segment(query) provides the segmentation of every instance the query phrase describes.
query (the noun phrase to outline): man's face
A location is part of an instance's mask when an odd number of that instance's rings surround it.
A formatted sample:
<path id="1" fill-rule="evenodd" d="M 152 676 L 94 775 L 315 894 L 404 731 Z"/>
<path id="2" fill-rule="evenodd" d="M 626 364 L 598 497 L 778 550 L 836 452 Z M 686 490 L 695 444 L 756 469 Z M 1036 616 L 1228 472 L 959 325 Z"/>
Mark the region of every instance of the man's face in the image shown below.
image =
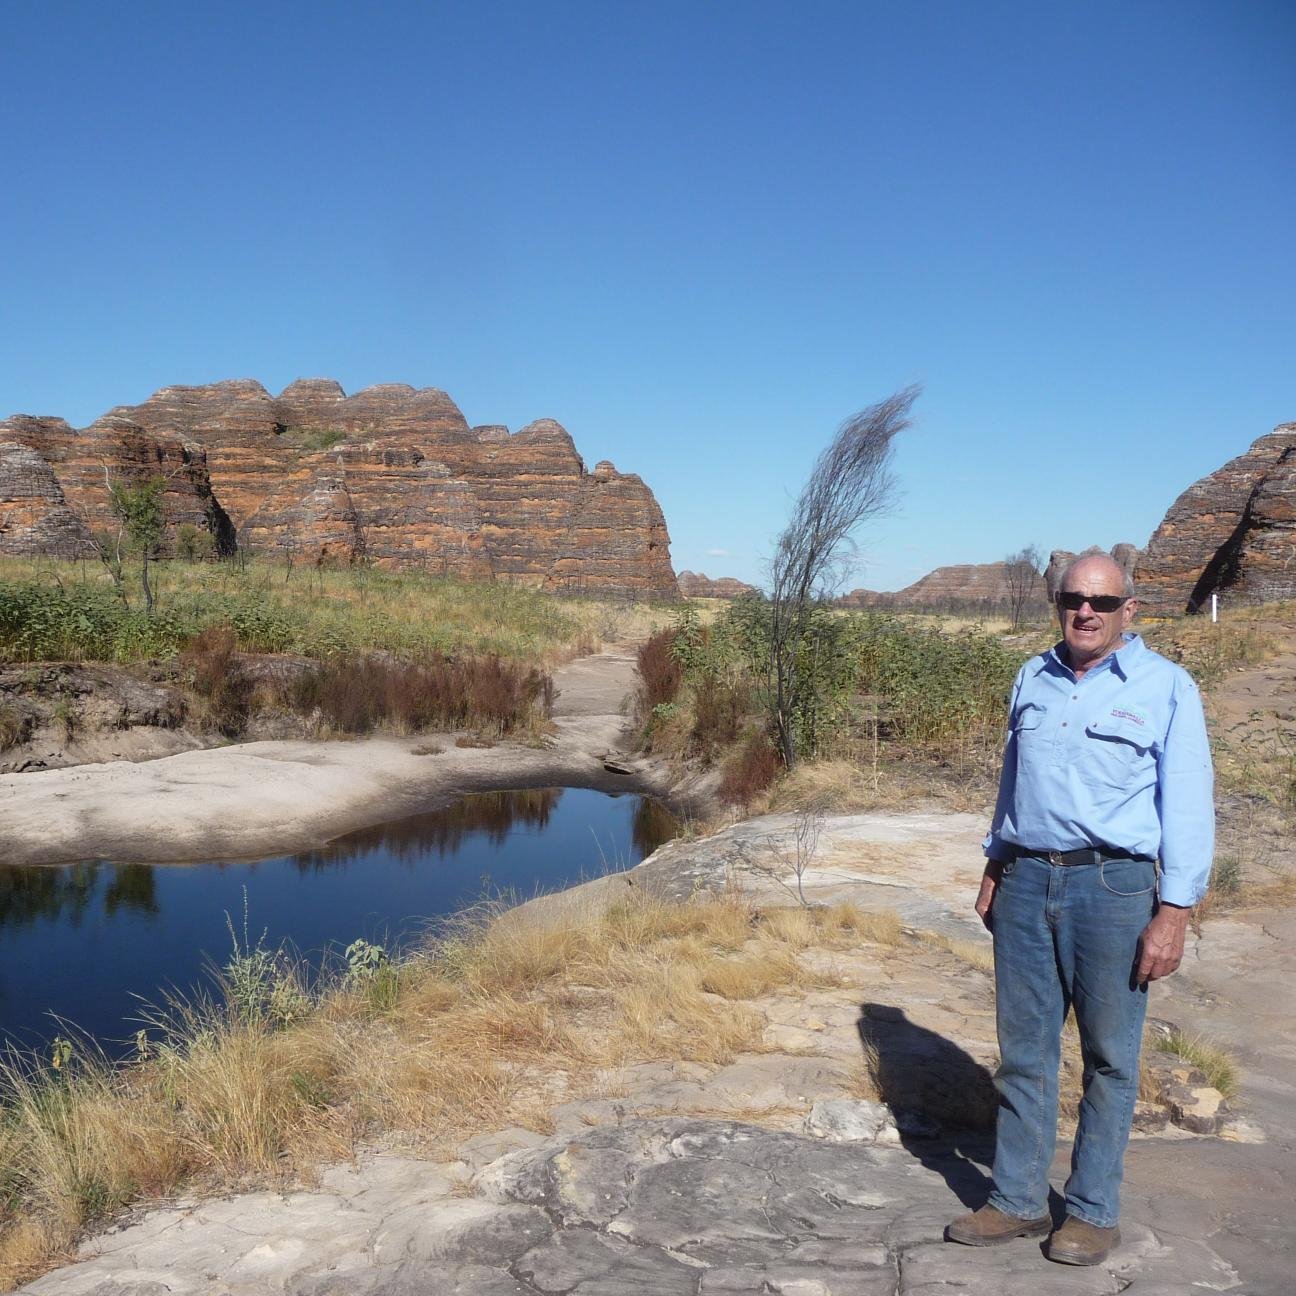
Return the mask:
<path id="1" fill-rule="evenodd" d="M 1068 610 L 1059 603 L 1057 609 L 1064 640 L 1067 646 L 1072 668 L 1088 669 L 1120 646 L 1122 632 L 1128 627 L 1137 610 L 1137 601 L 1130 599 L 1113 612 L 1103 613 L 1096 611 L 1087 600 L 1078 610 Z M 1078 564 L 1066 577 L 1060 593 L 1082 593 L 1096 597 L 1109 596 L 1123 597 L 1124 584 L 1122 575 L 1113 563 Z"/>

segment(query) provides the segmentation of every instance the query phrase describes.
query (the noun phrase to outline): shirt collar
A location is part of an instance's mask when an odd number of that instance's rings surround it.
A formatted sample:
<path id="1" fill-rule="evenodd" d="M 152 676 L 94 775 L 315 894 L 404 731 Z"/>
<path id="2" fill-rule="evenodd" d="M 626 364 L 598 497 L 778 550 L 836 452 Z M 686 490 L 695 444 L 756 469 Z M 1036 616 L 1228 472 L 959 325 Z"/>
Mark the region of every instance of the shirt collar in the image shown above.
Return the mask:
<path id="1" fill-rule="evenodd" d="M 1125 631 L 1122 635 L 1123 644 L 1090 670 L 1112 669 L 1123 681 L 1128 681 L 1132 669 L 1140 657 L 1148 651 L 1141 637 L 1137 633 Z M 1048 669 L 1053 672 L 1061 671 L 1070 675 L 1074 674 L 1067 662 L 1065 641 L 1060 641 L 1042 655 L 1036 673 Z"/>

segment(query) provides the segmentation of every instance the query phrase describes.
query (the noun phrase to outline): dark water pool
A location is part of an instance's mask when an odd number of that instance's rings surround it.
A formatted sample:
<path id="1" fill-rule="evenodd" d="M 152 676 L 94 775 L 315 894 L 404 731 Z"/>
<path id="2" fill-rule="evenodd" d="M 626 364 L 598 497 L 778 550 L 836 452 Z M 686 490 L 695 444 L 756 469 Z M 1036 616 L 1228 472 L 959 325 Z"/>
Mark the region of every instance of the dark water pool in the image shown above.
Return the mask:
<path id="1" fill-rule="evenodd" d="M 253 945 L 263 932 L 270 949 L 287 942 L 312 965 L 360 937 L 393 949 L 409 944 L 436 920 L 503 891 L 526 896 L 636 863 L 677 831 L 674 819 L 660 804 L 640 796 L 554 788 L 472 795 L 449 808 L 351 833 L 320 850 L 254 862 L 159 866 L 92 863 L 52 868 L 0 866 L 0 1041 L 32 1048 L 66 1030 L 50 1014 L 95 1038 L 112 1055 L 139 1029 L 140 999 L 156 1004 L 169 986 L 183 991 L 210 982 L 210 965 L 222 965 L 231 955 L 230 920 L 242 941 L 246 887 L 247 926 Z"/>

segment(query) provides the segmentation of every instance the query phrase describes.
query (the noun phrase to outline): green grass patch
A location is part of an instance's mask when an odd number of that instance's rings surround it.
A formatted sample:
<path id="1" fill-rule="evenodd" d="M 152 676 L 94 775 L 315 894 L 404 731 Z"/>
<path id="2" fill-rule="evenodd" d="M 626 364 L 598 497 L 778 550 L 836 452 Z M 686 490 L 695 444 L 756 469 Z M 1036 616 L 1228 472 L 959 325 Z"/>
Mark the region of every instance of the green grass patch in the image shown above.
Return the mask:
<path id="1" fill-rule="evenodd" d="M 1175 1028 L 1158 1046 L 1160 1051 L 1177 1056 L 1204 1073 L 1209 1085 L 1217 1090 L 1226 1098 L 1234 1097 L 1238 1088 L 1238 1070 L 1236 1062 L 1230 1053 L 1199 1035 L 1191 1035 Z"/>
<path id="2" fill-rule="evenodd" d="M 88 563 L 0 559 L 0 661 L 81 660 L 124 662 L 171 657 L 202 632 L 218 626 L 231 627 L 238 651 L 293 654 L 314 657 L 382 651 L 404 656 L 465 653 L 496 656 L 532 665 L 551 666 L 593 650 L 608 639 L 629 638 L 666 619 L 668 612 L 643 605 L 557 597 L 506 583 L 470 583 L 426 574 L 361 568 L 326 570 L 261 561 L 187 562 L 177 560 L 151 563 L 157 603 L 153 616 L 145 614 L 128 573 L 126 602 L 117 595 L 106 572 Z"/>

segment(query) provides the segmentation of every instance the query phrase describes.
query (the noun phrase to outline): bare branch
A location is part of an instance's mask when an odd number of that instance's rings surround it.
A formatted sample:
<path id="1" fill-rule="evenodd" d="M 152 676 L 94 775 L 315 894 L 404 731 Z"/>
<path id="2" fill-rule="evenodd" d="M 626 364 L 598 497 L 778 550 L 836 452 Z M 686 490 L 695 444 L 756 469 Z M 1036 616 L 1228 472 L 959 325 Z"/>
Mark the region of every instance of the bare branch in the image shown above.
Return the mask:
<path id="1" fill-rule="evenodd" d="M 778 542 L 771 570 L 771 662 L 775 723 L 786 766 L 793 768 L 796 757 L 791 721 L 796 707 L 795 654 L 816 600 L 835 571 L 835 565 L 859 524 L 886 511 L 895 498 L 896 483 L 890 468 L 893 438 L 910 425 L 909 412 L 920 390 L 913 385 L 847 419 L 819 457 Z"/>
<path id="2" fill-rule="evenodd" d="M 1012 630 L 1019 630 L 1024 620 L 1027 609 L 1040 592 L 1043 557 L 1038 547 L 1032 544 L 1005 558 L 1004 579 Z"/>

